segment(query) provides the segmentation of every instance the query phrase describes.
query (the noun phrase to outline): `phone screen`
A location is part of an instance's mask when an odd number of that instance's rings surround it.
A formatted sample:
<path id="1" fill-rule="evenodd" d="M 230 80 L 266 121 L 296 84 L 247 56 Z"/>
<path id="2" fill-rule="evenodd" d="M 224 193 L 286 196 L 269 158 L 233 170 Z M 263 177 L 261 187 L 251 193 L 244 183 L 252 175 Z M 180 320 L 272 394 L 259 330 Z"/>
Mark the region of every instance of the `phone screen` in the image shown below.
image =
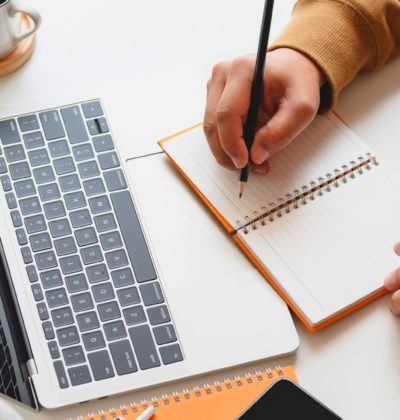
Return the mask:
<path id="1" fill-rule="evenodd" d="M 302 419 L 313 420 L 342 420 L 342 419 L 299 387 L 292 382 L 284 379 L 277 382 L 273 385 L 250 407 L 238 418 L 241 420 L 296 420 Z"/>

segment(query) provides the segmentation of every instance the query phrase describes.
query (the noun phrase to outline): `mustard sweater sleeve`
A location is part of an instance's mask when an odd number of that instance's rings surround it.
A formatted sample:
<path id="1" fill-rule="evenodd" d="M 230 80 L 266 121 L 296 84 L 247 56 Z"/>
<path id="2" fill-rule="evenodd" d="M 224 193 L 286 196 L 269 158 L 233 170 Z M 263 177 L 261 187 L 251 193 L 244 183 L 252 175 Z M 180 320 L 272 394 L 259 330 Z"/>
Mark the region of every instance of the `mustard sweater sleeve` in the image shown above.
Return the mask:
<path id="1" fill-rule="evenodd" d="M 357 74 L 361 70 L 374 70 L 381 67 L 394 56 L 400 52 L 400 0 L 299 0 L 294 8 L 291 20 L 283 32 L 272 45 L 270 50 L 285 47 L 294 49 L 306 55 L 316 63 L 326 75 L 328 83 L 321 91 L 321 111 L 325 111 L 334 107 L 340 92 Z"/>

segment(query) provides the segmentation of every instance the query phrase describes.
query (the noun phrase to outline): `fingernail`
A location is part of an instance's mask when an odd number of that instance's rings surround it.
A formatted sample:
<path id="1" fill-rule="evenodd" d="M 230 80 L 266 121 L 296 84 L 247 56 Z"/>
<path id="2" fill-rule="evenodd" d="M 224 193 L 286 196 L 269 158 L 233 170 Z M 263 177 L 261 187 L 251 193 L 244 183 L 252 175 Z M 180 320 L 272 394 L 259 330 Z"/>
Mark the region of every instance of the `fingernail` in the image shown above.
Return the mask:
<path id="1" fill-rule="evenodd" d="M 385 277 L 384 281 L 384 285 L 386 289 L 391 290 L 395 289 L 397 285 L 396 278 L 395 280 L 394 272 L 391 273 Z"/>
<path id="2" fill-rule="evenodd" d="M 255 151 L 253 161 L 257 164 L 261 164 L 265 162 L 270 156 L 269 152 L 266 150 L 260 147 Z"/>
<path id="3" fill-rule="evenodd" d="M 241 169 L 243 166 L 240 158 L 235 157 L 231 157 L 232 160 L 234 164 L 237 169 Z"/>
<path id="4" fill-rule="evenodd" d="M 253 166 L 252 168 L 252 172 L 253 172 L 260 175 L 266 175 L 267 171 L 265 167 L 261 166 Z"/>

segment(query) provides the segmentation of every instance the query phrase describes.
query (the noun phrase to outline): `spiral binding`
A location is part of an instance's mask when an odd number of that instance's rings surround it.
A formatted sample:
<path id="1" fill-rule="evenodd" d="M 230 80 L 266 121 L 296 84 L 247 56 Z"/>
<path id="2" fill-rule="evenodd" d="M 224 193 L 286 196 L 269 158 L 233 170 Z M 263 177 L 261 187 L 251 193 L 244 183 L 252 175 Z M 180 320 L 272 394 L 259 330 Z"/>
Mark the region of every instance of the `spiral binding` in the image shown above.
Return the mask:
<path id="1" fill-rule="evenodd" d="M 309 201 L 313 201 L 318 197 L 322 196 L 326 192 L 330 192 L 334 189 L 340 187 L 341 184 L 346 184 L 350 179 L 354 179 L 358 175 L 362 175 L 365 169 L 369 171 L 372 169 L 372 165 L 376 166 L 379 164 L 375 156 L 370 153 L 366 153 L 365 157 L 360 156 L 355 160 L 350 161 L 348 165 L 342 165 L 340 169 L 335 169 L 324 176 L 318 177 L 316 181 L 312 180 L 308 185 L 304 185 L 290 193 L 288 193 L 283 197 L 279 197 L 275 202 L 271 202 L 266 206 L 260 207 L 260 211 L 253 211 L 253 217 L 247 216 L 244 217 L 244 222 L 237 220 L 236 222 L 238 229 L 243 229 L 244 234 L 248 234 L 250 230 L 256 230 L 259 221 L 263 226 L 268 222 L 273 222 L 276 218 L 280 218 L 289 213 L 293 210 L 297 210 L 301 205 L 306 205 Z"/>

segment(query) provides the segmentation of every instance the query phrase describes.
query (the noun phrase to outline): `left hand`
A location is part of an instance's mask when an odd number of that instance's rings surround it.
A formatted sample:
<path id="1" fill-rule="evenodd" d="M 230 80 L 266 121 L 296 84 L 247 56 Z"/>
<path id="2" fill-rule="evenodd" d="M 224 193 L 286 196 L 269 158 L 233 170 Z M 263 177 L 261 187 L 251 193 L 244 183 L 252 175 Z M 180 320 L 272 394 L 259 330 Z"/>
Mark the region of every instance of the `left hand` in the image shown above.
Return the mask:
<path id="1" fill-rule="evenodd" d="M 400 268 L 398 268 L 388 275 L 386 277 L 384 281 L 385 288 L 393 293 L 390 302 L 390 308 L 393 314 L 400 317 Z M 394 252 L 400 256 L 400 242 L 394 245 Z"/>

